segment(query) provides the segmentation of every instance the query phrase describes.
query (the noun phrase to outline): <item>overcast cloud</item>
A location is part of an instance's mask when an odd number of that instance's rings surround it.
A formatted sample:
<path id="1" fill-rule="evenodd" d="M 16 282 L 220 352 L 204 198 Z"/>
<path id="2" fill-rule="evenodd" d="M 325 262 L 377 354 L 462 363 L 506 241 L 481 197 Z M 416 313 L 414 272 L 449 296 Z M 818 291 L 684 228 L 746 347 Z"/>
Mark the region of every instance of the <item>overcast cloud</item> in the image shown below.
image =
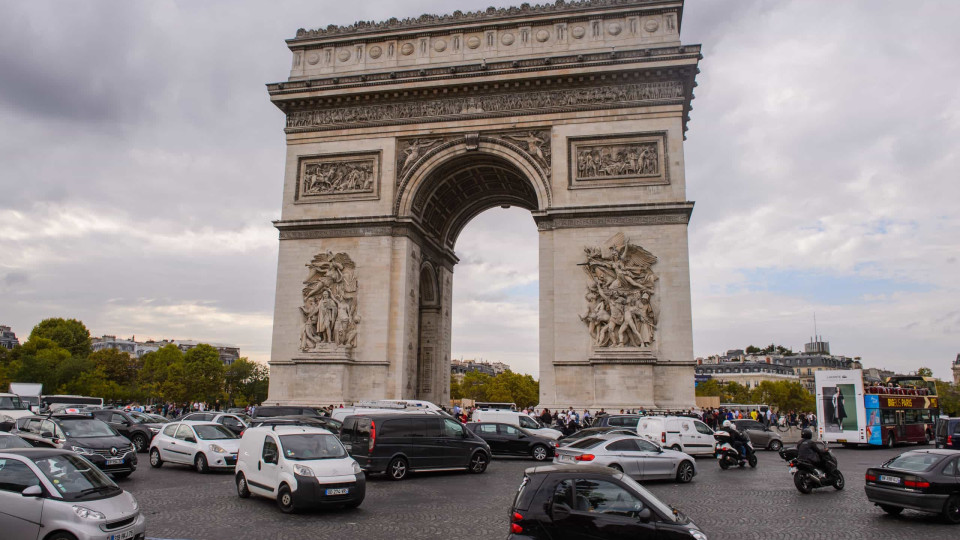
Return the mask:
<path id="1" fill-rule="evenodd" d="M 23 340 L 37 321 L 50 316 L 80 317 L 95 334 L 231 342 L 253 359 L 268 360 L 278 237 L 270 222 L 279 216 L 284 155 L 283 116 L 269 101 L 263 84 L 286 79 L 290 60 L 284 41 L 299 28 L 515 4 L 503 0 L 307 1 L 120 1 L 58 2 L 0 0 L 0 324 L 10 324 Z M 835 353 L 863 357 L 866 365 L 909 371 L 926 364 L 943 378 L 960 347 L 960 246 L 958 131 L 960 127 L 960 72 L 952 55 L 960 46 L 960 2 L 801 1 L 688 1 L 683 21 L 683 42 L 705 45 L 685 154 L 689 200 L 698 201 L 690 229 L 695 353 L 699 356 L 770 341 L 799 348 L 812 332 L 813 313 Z M 460 236 L 455 284 L 454 355 L 510 362 L 518 371 L 537 373 L 537 233 L 529 213 L 496 209 L 479 216 Z"/>

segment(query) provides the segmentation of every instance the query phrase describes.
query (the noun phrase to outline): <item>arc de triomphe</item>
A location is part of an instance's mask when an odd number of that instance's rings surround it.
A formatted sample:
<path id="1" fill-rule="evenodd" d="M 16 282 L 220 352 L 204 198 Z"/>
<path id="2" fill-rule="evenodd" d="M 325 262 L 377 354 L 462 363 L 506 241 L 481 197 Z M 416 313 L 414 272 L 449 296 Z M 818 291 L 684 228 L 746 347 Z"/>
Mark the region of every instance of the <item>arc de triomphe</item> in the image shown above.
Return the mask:
<path id="1" fill-rule="evenodd" d="M 314 405 L 373 399 L 421 398 L 445 405 L 449 397 L 452 293 L 457 235 L 474 216 L 492 207 L 509 205 L 529 209 L 539 231 L 540 405 L 552 408 L 692 407 L 694 402 L 687 226 L 694 204 L 685 199 L 683 145 L 701 47 L 679 43 L 683 0 L 563 0 L 551 4 L 500 9 L 299 31 L 287 42 L 293 56 L 289 80 L 267 86 L 272 102 L 286 114 L 287 151 L 280 236 L 269 402 Z"/>

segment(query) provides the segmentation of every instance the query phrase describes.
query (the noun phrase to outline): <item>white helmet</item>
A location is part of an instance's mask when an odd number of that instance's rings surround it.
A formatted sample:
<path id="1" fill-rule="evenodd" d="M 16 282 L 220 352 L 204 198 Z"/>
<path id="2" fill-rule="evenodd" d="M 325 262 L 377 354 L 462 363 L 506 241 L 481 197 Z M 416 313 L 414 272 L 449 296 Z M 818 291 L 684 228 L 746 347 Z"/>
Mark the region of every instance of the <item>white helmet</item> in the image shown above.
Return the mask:
<path id="1" fill-rule="evenodd" d="M 729 428 L 732 424 L 733 423 L 729 420 L 724 420 L 723 424 L 721 425 L 725 428 Z"/>

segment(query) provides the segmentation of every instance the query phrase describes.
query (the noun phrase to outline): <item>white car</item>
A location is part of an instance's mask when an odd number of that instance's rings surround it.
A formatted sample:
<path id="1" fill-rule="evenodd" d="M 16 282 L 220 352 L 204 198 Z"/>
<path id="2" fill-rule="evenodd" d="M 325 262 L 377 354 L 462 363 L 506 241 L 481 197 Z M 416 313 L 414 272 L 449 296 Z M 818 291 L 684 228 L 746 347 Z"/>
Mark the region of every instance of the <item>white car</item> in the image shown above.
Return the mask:
<path id="1" fill-rule="evenodd" d="M 522 428 L 534 434 L 556 440 L 563 435 L 559 430 L 546 427 L 538 420 L 529 415 L 522 412 L 506 410 L 478 410 L 474 411 L 471 418 L 472 422 L 496 423 L 502 423 L 511 425 Z"/>
<path id="2" fill-rule="evenodd" d="M 652 441 L 662 447 L 692 455 L 714 455 L 716 443 L 713 430 L 701 421 L 687 417 L 667 416 L 646 416 L 639 419 L 637 426 L 637 435 Z"/>
<path id="3" fill-rule="evenodd" d="M 6 393 L 0 393 L 0 428 L 4 431 L 9 431 L 15 423 L 17 419 L 28 416 L 33 416 L 34 414 L 30 409 L 28 404 L 22 401 L 18 395 Z"/>
<path id="4" fill-rule="evenodd" d="M 256 495 L 275 500 L 282 511 L 288 513 L 305 508 L 332 506 L 358 507 L 365 498 L 365 475 L 357 462 L 351 458 L 338 438 L 328 430 L 315 427 L 278 425 L 248 428 L 243 434 L 235 475 L 238 497 L 245 498 Z"/>
<path id="5" fill-rule="evenodd" d="M 197 472 L 205 473 L 212 469 L 232 469 L 236 464 L 240 441 L 236 434 L 222 425 L 210 422 L 182 421 L 168 424 L 153 438 L 150 448 L 150 465 L 158 469 L 166 462 L 193 466 Z"/>

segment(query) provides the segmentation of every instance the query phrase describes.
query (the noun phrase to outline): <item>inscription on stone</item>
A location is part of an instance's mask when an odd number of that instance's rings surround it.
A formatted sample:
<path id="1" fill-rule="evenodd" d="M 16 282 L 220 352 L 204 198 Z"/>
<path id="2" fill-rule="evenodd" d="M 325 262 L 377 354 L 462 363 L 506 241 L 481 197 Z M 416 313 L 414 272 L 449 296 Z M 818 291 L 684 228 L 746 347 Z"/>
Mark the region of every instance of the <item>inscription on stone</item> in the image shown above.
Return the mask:
<path id="1" fill-rule="evenodd" d="M 364 154 L 348 154 L 304 157 L 300 159 L 298 178 L 297 201 L 302 202 L 315 202 L 327 200 L 337 200 L 377 198 L 379 189 L 380 153 L 366 153 Z"/>

